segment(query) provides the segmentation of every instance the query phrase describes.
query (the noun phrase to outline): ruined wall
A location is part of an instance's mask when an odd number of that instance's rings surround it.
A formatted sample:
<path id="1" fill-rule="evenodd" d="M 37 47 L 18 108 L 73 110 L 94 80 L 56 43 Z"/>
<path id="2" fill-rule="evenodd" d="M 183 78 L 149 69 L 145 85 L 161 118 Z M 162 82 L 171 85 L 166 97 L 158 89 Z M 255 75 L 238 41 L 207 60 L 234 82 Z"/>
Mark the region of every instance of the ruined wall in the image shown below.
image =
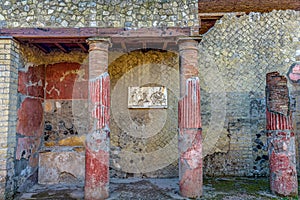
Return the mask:
<path id="1" fill-rule="evenodd" d="M 287 74 L 289 68 L 295 61 L 295 52 L 300 40 L 300 13 L 293 11 L 274 11 L 266 14 L 253 13 L 239 17 L 227 15 L 217 22 L 209 32 L 205 34 L 199 46 L 200 52 L 200 63 L 199 67 L 202 93 L 202 113 L 204 140 L 204 175 L 236 175 L 240 176 L 265 175 L 269 174 L 268 163 L 268 157 L 266 140 L 265 107 L 265 76 L 268 72 L 277 71 L 281 74 Z M 299 138 L 299 128 L 296 132 Z M 294 89 L 289 83 L 289 88 Z"/>
<path id="2" fill-rule="evenodd" d="M 37 67 L 22 68 L 22 67 L 19 68 L 18 79 L 18 100 L 19 105 L 18 109 L 17 138 L 16 153 L 15 172 L 15 176 L 18 177 L 17 186 L 19 191 L 25 190 L 33 184 L 37 182 L 37 173 L 39 157 L 38 152 L 41 145 L 43 132 L 44 118 L 43 106 L 44 100 L 45 72 L 45 65 L 41 65 Z"/>
<path id="3" fill-rule="evenodd" d="M 10 199 L 15 191 L 15 185 L 14 178 L 15 174 L 14 169 L 14 160 L 16 141 L 16 133 L 17 111 L 17 86 L 18 72 L 17 72 L 19 60 L 19 47 L 18 43 L 11 38 L 2 38 L 0 41 L 0 86 L 0 130 L 0 199 Z"/>
<path id="4" fill-rule="evenodd" d="M 72 114 L 72 99 L 79 101 L 81 98 L 87 98 L 86 90 L 87 85 L 82 83 L 84 79 L 85 72 L 81 64 L 86 60 L 87 54 L 80 52 L 73 52 L 66 54 L 55 51 L 49 54 L 45 54 L 34 47 L 21 45 L 20 48 L 20 54 L 23 61 L 19 63 L 18 84 L 18 97 L 19 97 L 16 152 L 15 159 L 15 177 L 17 190 L 22 191 L 26 189 L 36 182 L 41 178 L 49 177 L 49 183 L 55 179 L 64 182 L 78 181 L 68 173 L 68 169 L 81 176 L 77 171 L 70 167 L 70 165 L 76 166 L 74 162 L 83 157 L 82 153 L 83 139 L 78 136 L 82 128 L 72 127 L 74 119 L 78 119 Z M 57 173 L 58 177 L 45 173 L 45 176 L 37 177 L 38 173 L 43 174 L 41 170 L 47 168 L 52 163 L 59 163 L 64 167 Z M 75 146 L 80 146 L 79 151 L 81 155 L 74 155 L 69 152 L 59 155 L 54 154 L 48 155 L 52 152 L 58 149 L 54 147 L 67 146 L 65 150 L 71 149 Z M 80 107 L 77 102 L 75 107 L 81 110 L 84 105 Z M 74 85 L 78 88 L 78 92 L 73 92 Z M 78 84 L 73 83 L 79 78 Z M 47 150 L 48 154 L 40 153 Z M 52 172 L 58 169 L 54 166 Z M 77 136 L 73 138 L 69 139 L 70 136 Z M 61 153 L 65 149 L 59 149 Z M 84 119 L 81 124 L 84 126 Z M 77 62 L 72 64 L 70 61 Z M 57 162 L 53 162 L 56 158 Z M 78 159 L 71 159 L 74 157 Z"/>
<path id="5" fill-rule="evenodd" d="M 125 0 L 127 1 L 116 0 L 110 1 L 106 0 L 94 1 L 79 0 L 73 1 L 69 0 L 63 1 L 52 1 L 48 0 L 42 1 L 33 0 L 19 1 L 11 1 L 1 0 L 0 3 L 0 27 L 130 27 L 175 27 L 189 27 L 198 26 L 198 2 L 195 0 L 177 0 L 173 1 L 163 0 L 156 1 L 136 0 Z"/>
<path id="6" fill-rule="evenodd" d="M 177 129 L 178 125 L 177 120 L 177 108 L 179 89 L 178 55 L 172 52 L 161 51 L 157 50 L 137 50 L 116 58 L 109 66 L 109 73 L 111 77 L 111 172 L 111 177 L 119 177 L 123 178 L 134 177 L 169 177 L 178 176 L 178 170 Z M 136 87 L 143 86 L 165 86 L 167 90 L 168 105 L 167 108 L 148 108 L 128 108 L 128 100 L 127 91 L 130 86 Z"/>
<path id="7" fill-rule="evenodd" d="M 127 54 L 114 52 L 110 52 L 109 59 L 109 71 L 111 78 L 111 101 L 112 106 L 111 133 L 111 177 L 120 177 L 144 176 L 152 177 L 169 177 L 178 175 L 177 130 L 177 104 L 179 91 L 178 58 L 177 54 L 171 52 L 148 50 L 138 50 Z M 78 182 L 82 183 L 84 179 L 84 155 L 85 137 L 88 131 L 87 77 L 88 64 L 86 58 L 81 64 L 67 62 L 45 65 L 45 87 L 44 118 L 45 125 L 44 129 L 43 144 L 40 153 L 39 183 L 57 183 L 62 182 L 71 183 Z M 168 90 L 168 109 L 127 109 L 127 94 L 128 86 L 166 86 Z M 133 130 L 129 133 L 128 127 L 134 123 L 138 128 L 147 127 L 140 133 L 144 135 L 138 135 L 138 130 Z"/>
<path id="8" fill-rule="evenodd" d="M 43 147 L 41 150 L 39 173 L 39 183 L 45 184 L 68 183 L 83 183 L 84 179 L 84 153 L 85 137 L 88 131 L 88 102 L 87 104 L 88 90 L 88 66 L 86 60 L 82 64 L 69 62 L 64 62 L 48 65 L 45 68 L 46 73 L 45 84 L 45 122 L 44 120 L 45 125 L 43 141 Z"/>
<path id="9" fill-rule="evenodd" d="M 87 79 L 88 81 L 87 65 L 81 65 L 77 63 L 56 63 L 58 64 L 47 65 L 46 70 L 46 81 L 45 114 L 45 124 L 44 143 L 45 147 L 58 146 L 83 146 L 84 139 L 82 136 L 88 132 L 88 121 L 87 112 L 83 112 L 88 109 L 86 100 L 88 95 L 87 92 Z"/>

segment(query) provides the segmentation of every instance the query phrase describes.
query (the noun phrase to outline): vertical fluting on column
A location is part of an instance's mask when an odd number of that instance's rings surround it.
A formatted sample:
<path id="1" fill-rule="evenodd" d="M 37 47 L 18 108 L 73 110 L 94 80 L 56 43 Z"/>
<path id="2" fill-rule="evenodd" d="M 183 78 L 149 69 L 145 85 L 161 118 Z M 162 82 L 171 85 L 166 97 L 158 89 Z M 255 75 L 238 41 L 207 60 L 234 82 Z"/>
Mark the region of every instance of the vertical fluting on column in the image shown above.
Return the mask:
<path id="1" fill-rule="evenodd" d="M 110 40 L 107 38 L 94 38 L 88 40 L 89 46 L 89 103 L 90 123 L 89 132 L 86 138 L 86 160 L 85 167 L 86 165 L 85 174 L 85 200 L 101 200 L 109 197 L 109 137 L 110 131 L 109 127 L 110 113 L 110 78 L 108 72 L 108 49 L 110 45 Z"/>
<path id="2" fill-rule="evenodd" d="M 295 137 L 292 124 L 292 114 L 290 108 L 289 94 L 287 84 L 287 79 L 279 74 L 278 72 L 272 72 L 267 74 L 266 79 L 266 111 L 268 146 L 270 165 L 270 187 L 272 192 L 280 196 L 297 196 L 298 192 L 298 187 L 296 165 L 295 142 Z"/>
<path id="3" fill-rule="evenodd" d="M 181 83 L 180 88 L 181 98 L 178 105 L 178 115 L 179 137 L 178 145 L 180 158 L 179 159 L 179 179 L 180 195 L 191 198 L 196 198 L 202 196 L 203 173 L 202 170 L 203 163 L 202 158 L 202 133 L 201 124 L 200 101 L 200 87 L 198 75 L 198 50 L 197 46 L 198 42 L 190 39 L 179 40 L 180 66 L 180 81 Z"/>

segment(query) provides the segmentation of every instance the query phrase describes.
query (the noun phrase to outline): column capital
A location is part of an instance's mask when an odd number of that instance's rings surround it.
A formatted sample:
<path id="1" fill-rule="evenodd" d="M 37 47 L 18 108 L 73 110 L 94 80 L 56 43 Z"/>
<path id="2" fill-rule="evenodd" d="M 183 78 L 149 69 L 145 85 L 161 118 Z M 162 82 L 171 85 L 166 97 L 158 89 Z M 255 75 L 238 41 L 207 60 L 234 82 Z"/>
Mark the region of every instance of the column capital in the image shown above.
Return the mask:
<path id="1" fill-rule="evenodd" d="M 99 51 L 99 46 L 98 48 L 97 44 L 104 45 L 102 44 L 107 45 L 107 48 L 112 46 L 111 39 L 110 37 L 94 37 L 92 38 L 88 38 L 86 41 L 87 43 L 90 47 L 89 51 L 97 50 L 98 49 Z"/>
<path id="2" fill-rule="evenodd" d="M 202 40 L 202 36 L 179 36 L 181 37 L 177 37 L 176 42 L 178 44 L 179 44 L 187 42 L 193 42 L 198 43 Z"/>
<path id="3" fill-rule="evenodd" d="M 176 42 L 179 47 L 179 51 L 190 49 L 193 50 L 197 50 L 198 52 L 198 47 L 197 47 L 202 38 L 202 37 L 198 36 L 200 37 L 194 36 L 196 37 L 178 37 L 176 41 Z"/>

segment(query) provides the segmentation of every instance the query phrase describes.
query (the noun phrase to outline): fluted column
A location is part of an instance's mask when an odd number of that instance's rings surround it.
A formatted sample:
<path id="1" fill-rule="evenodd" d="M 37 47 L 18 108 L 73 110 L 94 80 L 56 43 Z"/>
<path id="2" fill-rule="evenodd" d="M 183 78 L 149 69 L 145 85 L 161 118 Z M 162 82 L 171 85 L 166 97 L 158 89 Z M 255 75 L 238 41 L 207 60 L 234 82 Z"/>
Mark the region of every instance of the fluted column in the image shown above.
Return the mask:
<path id="1" fill-rule="evenodd" d="M 86 165 L 85 182 L 85 200 L 101 200 L 109 197 L 109 141 L 110 127 L 109 123 L 110 117 L 110 78 L 108 72 L 108 49 L 110 45 L 110 39 L 106 38 L 93 38 L 88 40 L 89 46 L 89 102 L 90 124 L 89 132 L 86 138 L 86 160 L 85 167 Z"/>
<path id="2" fill-rule="evenodd" d="M 202 177 L 203 174 L 202 169 L 202 133 L 201 124 L 200 101 L 200 87 L 198 75 L 198 41 L 187 38 L 185 39 L 180 39 L 178 43 L 179 44 L 180 64 L 180 93 L 181 99 L 179 100 L 178 111 L 179 141 L 178 143 L 179 147 L 179 153 L 180 157 L 179 162 L 179 178 L 180 194 L 185 197 L 194 198 L 202 196 L 202 186 L 203 182 Z"/>
<path id="3" fill-rule="evenodd" d="M 293 128 L 291 108 L 290 105 L 289 93 L 287 85 L 287 79 L 279 74 L 278 72 L 272 72 L 267 74 L 266 81 L 266 114 L 267 124 L 268 148 L 270 160 L 270 187 L 272 192 L 280 196 L 298 196 L 298 186 L 296 166 L 295 141 L 295 136 Z"/>

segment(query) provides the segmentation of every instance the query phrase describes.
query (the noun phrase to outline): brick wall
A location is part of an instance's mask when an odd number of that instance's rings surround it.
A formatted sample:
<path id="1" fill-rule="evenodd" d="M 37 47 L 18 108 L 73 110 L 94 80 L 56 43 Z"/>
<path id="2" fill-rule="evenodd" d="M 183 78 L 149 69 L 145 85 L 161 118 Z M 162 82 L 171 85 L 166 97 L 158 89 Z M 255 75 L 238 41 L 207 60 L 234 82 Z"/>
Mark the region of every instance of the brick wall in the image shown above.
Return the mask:
<path id="1" fill-rule="evenodd" d="M 0 144 L 0 199 L 10 199 L 12 196 L 15 188 L 15 184 L 13 179 L 14 175 L 14 157 L 16 142 L 16 130 L 17 108 L 17 89 L 18 75 L 17 70 L 19 61 L 19 57 L 18 50 L 19 47 L 17 42 L 10 38 L 1 38 L 0 43 L 0 103 Z"/>

